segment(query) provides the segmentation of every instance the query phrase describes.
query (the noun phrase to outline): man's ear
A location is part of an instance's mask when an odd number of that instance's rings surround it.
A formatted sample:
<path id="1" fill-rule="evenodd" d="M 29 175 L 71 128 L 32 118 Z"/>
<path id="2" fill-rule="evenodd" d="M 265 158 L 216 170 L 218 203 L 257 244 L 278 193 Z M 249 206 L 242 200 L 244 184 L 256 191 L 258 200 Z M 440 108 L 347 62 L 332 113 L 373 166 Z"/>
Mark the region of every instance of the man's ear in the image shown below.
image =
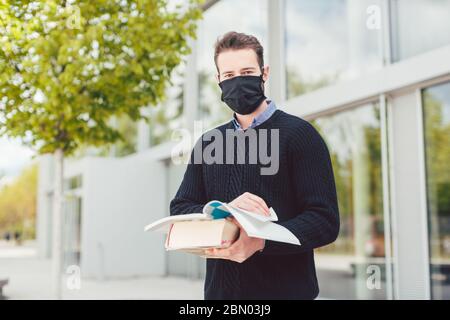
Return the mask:
<path id="1" fill-rule="evenodd" d="M 263 78 L 264 82 L 268 82 L 267 81 L 269 78 L 269 66 L 267 65 L 263 67 Z"/>
<path id="2" fill-rule="evenodd" d="M 220 83 L 220 75 L 218 74 L 215 75 L 217 82 L 218 83 Z"/>

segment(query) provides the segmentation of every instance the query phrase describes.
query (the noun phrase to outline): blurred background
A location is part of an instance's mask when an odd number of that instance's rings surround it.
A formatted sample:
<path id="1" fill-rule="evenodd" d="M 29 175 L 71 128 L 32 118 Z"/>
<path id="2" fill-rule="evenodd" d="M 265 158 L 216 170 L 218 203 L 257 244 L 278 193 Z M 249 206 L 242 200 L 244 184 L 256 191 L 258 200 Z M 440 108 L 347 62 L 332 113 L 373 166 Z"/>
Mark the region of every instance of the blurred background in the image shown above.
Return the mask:
<path id="1" fill-rule="evenodd" d="M 202 299 L 206 260 L 195 256 L 164 251 L 162 236 L 144 233 L 144 225 L 169 214 L 168 206 L 183 177 L 185 165 L 172 162 L 173 131 L 182 128 L 192 131 L 194 120 L 202 121 L 204 130 L 230 120 L 231 112 L 220 100 L 220 90 L 214 77 L 213 45 L 217 37 L 231 30 L 253 34 L 261 41 L 271 73 L 266 86 L 267 96 L 275 101 L 278 108 L 311 121 L 327 141 L 333 162 L 341 217 L 341 229 L 337 242 L 315 251 L 321 299 L 450 299 L 450 0 L 221 0 L 204 2 L 195 38 L 188 39 L 192 50 L 171 74 L 172 84 L 165 89 L 166 99 L 156 106 L 147 106 L 151 121 L 134 121 L 127 117 L 117 118 L 115 124 L 126 140 L 104 147 L 86 147 L 65 160 L 63 222 L 63 299 L 70 299 Z M 38 155 L 18 139 L 3 136 L 0 140 L 0 286 L 8 299 L 45 299 L 53 297 L 51 287 L 52 231 L 52 200 L 54 189 L 54 158 L 50 155 Z M 78 277 L 82 287 L 70 287 L 70 277 Z"/>

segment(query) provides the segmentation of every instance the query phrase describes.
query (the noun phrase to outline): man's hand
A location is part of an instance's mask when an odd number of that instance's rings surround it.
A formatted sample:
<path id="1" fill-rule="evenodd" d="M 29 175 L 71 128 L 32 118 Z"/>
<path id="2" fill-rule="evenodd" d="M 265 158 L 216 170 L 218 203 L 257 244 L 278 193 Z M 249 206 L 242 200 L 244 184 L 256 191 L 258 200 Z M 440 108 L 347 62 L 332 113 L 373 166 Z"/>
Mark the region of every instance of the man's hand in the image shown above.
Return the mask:
<path id="1" fill-rule="evenodd" d="M 259 238 L 249 237 L 245 231 L 235 218 L 227 218 L 238 226 L 240 230 L 240 234 L 239 237 L 230 247 L 223 249 L 214 248 L 206 250 L 206 254 L 212 258 L 218 258 L 231 260 L 236 262 L 241 263 L 245 261 L 257 251 L 263 249 L 265 244 L 265 240 Z"/>
<path id="2" fill-rule="evenodd" d="M 269 209 L 267 205 L 263 199 L 249 192 L 246 192 L 241 195 L 229 203 L 229 205 L 252 212 L 257 213 L 268 216 L 270 215 Z"/>

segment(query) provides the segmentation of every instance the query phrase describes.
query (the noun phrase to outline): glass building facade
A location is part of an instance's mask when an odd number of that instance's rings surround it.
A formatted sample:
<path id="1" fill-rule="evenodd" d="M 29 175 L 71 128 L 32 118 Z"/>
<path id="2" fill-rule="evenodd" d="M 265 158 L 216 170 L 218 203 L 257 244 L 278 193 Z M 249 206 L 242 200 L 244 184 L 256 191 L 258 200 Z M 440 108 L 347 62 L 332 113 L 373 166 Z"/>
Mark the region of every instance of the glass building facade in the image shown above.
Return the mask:
<path id="1" fill-rule="evenodd" d="M 383 206 L 383 192 L 381 156 L 380 111 L 378 103 L 369 103 L 358 107 L 354 109 L 317 118 L 312 121 L 327 143 L 332 161 L 336 184 L 341 223 L 340 235 L 335 242 L 316 251 L 316 262 L 319 267 L 319 277 L 322 281 L 321 291 L 326 297 L 351 299 L 360 298 L 370 299 L 379 298 L 386 299 L 385 272 L 386 260 Z M 380 269 L 380 290 L 368 290 L 366 284 L 368 266 L 374 266 Z M 341 264 L 341 268 L 336 268 L 336 264 Z"/>
<path id="2" fill-rule="evenodd" d="M 337 82 L 342 80 L 355 78 L 362 74 L 382 67 L 381 34 L 365 27 L 367 16 L 364 12 L 368 7 L 376 5 L 380 8 L 380 1 L 364 0 L 353 1 L 349 0 L 320 0 L 316 1 L 304 0 L 285 0 L 285 12 L 286 62 L 285 69 L 287 80 L 287 98 L 294 97 Z"/>
<path id="3" fill-rule="evenodd" d="M 265 58 L 272 71 L 267 85 L 269 96 L 274 98 L 280 108 L 309 120 L 320 132 L 328 144 L 334 168 L 341 218 L 340 235 L 334 243 L 316 250 L 315 257 L 322 297 L 342 299 L 391 299 L 409 297 L 450 299 L 450 167 L 450 82 L 444 71 L 433 78 L 420 75 L 403 76 L 409 68 L 432 69 L 435 63 L 433 56 L 442 57 L 441 51 L 450 47 L 450 0 L 375 0 L 285 0 L 281 1 L 263 0 L 222 0 L 215 3 L 206 10 L 199 26 L 197 39 L 193 43 L 193 53 L 184 68 L 191 71 L 184 75 L 184 90 L 195 90 L 196 96 L 185 100 L 179 111 L 166 118 L 169 131 L 176 127 L 172 123 L 182 117 L 189 120 L 202 120 L 204 130 L 230 120 L 231 112 L 220 100 L 220 91 L 215 78 L 216 71 L 213 58 L 213 45 L 218 36 L 232 30 L 252 34 L 258 37 L 265 49 Z M 403 222 L 408 214 L 402 206 L 403 192 L 424 200 L 416 215 L 421 222 L 420 251 L 421 269 L 409 276 L 417 277 L 417 283 L 409 287 L 406 282 L 408 257 L 414 253 L 403 248 L 412 236 Z M 193 258 L 188 261 L 173 253 L 169 260 L 169 273 L 194 277 L 204 277 L 204 265 Z M 418 154 L 416 176 L 424 175 L 422 180 L 408 177 L 397 166 L 404 154 Z M 169 165 L 171 193 L 175 192 L 184 172 Z M 159 139 L 155 126 L 150 132 L 155 143 L 163 143 L 168 140 Z M 414 137 L 405 137 L 403 126 L 419 134 Z M 398 190 L 403 183 L 417 188 Z M 409 120 L 402 117 L 403 113 L 411 115 Z M 400 149 L 399 142 L 405 143 Z"/>

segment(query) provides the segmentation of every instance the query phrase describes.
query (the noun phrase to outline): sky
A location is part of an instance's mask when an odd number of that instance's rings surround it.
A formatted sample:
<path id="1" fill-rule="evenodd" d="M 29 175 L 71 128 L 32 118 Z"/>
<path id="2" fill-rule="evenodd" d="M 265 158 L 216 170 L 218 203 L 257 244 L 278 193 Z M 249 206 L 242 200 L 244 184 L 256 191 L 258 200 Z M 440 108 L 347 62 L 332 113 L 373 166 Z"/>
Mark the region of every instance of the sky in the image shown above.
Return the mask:
<path id="1" fill-rule="evenodd" d="M 30 148 L 23 146 L 19 139 L 9 139 L 5 137 L 0 137 L 0 172 L 4 173 L 8 176 L 15 176 L 20 173 L 23 168 L 29 164 L 34 153 Z"/>

